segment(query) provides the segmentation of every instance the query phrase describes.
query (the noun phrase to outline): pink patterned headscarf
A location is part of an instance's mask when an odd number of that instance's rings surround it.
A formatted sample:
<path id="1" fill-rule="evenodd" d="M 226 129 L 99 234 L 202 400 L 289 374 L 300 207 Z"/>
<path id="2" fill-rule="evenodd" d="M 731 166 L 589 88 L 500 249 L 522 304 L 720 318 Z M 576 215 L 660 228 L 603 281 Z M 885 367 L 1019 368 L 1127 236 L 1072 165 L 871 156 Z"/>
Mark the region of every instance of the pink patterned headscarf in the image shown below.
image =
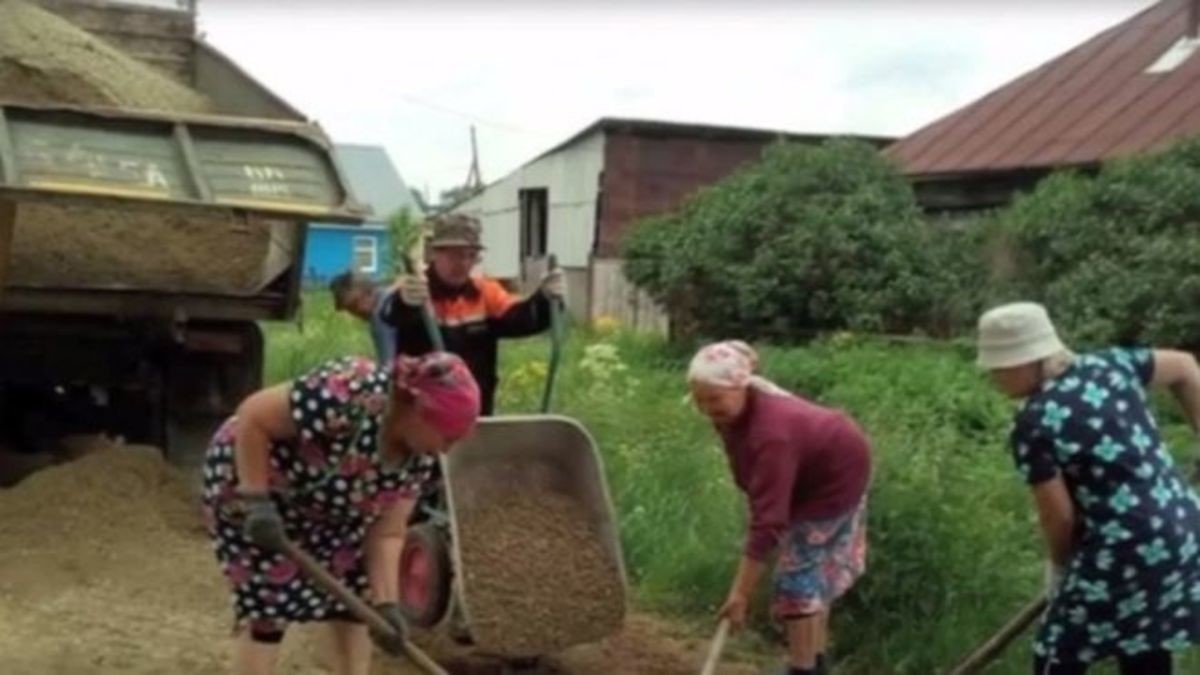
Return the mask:
<path id="1" fill-rule="evenodd" d="M 758 359 L 756 352 L 745 341 L 731 340 L 712 344 L 701 349 L 692 360 L 688 372 L 688 380 L 720 387 L 742 387 L 747 386 L 757 367 Z"/>
<path id="2" fill-rule="evenodd" d="M 700 349 L 690 363 L 687 376 L 689 382 L 705 384 L 713 386 L 742 388 L 749 386 L 764 392 L 779 395 L 791 395 L 768 380 L 756 375 L 759 363 L 758 354 L 751 346 L 741 340 L 730 340 L 711 344 Z"/>
<path id="3" fill-rule="evenodd" d="M 393 363 L 393 386 L 410 393 L 416 401 L 420 416 L 446 438 L 456 440 L 463 438 L 473 430 L 481 410 L 481 394 L 478 384 L 463 360 L 454 354 L 443 352 L 435 352 L 419 357 L 397 356 Z"/>

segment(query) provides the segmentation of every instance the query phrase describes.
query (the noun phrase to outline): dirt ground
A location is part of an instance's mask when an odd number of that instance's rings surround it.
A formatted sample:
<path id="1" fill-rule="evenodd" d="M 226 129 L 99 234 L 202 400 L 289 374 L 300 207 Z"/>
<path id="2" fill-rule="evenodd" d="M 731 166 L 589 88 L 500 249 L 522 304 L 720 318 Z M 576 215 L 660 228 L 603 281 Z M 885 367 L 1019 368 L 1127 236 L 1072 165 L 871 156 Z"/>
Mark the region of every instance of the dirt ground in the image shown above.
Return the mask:
<path id="1" fill-rule="evenodd" d="M 99 443 L 97 451 L 70 462 L 44 469 L 8 489 L 0 489 L 0 508 L 4 525 L 0 530 L 0 670 L 7 675 L 102 675 L 217 674 L 229 671 L 231 621 L 227 595 L 183 478 L 163 462 L 155 448 Z M 631 615 L 621 633 L 598 644 L 584 645 L 542 659 L 535 668 L 518 672 L 540 675 L 686 675 L 698 672 L 705 648 L 704 640 L 682 637 L 672 624 L 646 616 Z M 324 674 L 323 633 L 317 626 L 303 626 L 288 634 L 281 673 L 296 675 Z M 418 640 L 454 675 L 504 673 L 496 663 L 449 646 L 444 638 L 423 636 Z M 409 675 L 417 672 L 394 659 L 377 657 L 373 675 Z M 750 666 L 730 666 L 720 671 L 725 675 L 749 675 L 758 671 Z"/>

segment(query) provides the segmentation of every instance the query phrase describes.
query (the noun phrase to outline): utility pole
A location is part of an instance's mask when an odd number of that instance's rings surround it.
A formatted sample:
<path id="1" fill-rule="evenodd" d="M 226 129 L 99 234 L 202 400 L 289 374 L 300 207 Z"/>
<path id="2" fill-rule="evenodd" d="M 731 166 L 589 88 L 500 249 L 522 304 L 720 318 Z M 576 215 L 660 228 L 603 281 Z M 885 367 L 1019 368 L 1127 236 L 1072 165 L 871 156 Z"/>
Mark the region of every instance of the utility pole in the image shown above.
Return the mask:
<path id="1" fill-rule="evenodd" d="M 464 186 L 468 192 L 472 194 L 484 188 L 480 170 L 475 126 L 471 125 L 470 129 L 471 151 L 472 158 L 470 167 L 466 181 Z"/>

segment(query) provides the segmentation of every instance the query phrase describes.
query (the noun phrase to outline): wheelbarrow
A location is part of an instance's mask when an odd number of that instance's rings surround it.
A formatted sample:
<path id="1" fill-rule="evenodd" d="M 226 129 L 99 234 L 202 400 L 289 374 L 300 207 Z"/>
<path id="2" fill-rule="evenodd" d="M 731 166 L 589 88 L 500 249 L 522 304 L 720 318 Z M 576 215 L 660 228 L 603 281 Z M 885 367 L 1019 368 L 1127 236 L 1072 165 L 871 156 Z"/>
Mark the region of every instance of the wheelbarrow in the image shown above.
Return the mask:
<path id="1" fill-rule="evenodd" d="M 442 478 L 435 494 L 424 504 L 410 525 L 400 563 L 400 595 L 402 608 L 412 624 L 425 629 L 444 629 L 460 644 L 472 644 L 471 576 L 486 574 L 486 570 L 467 576 L 461 548 L 462 528 L 479 509 L 513 491 L 515 485 L 523 490 L 544 490 L 571 499 L 588 518 L 589 531 L 620 578 L 620 588 L 626 589 L 627 579 L 614 511 L 600 456 L 593 438 L 581 424 L 570 418 L 549 413 L 561 353 L 562 307 L 552 302 L 551 330 L 552 348 L 541 414 L 501 416 L 481 419 L 475 434 L 439 460 Z M 593 635 L 580 637 L 585 643 L 603 638 L 619 629 L 625 610 L 623 596 L 621 618 L 612 626 L 597 626 Z M 540 655 L 503 653 L 504 649 L 489 654 L 522 662 Z M 433 345 L 440 343 L 433 335 L 436 329 L 430 308 L 426 308 L 426 325 Z"/>

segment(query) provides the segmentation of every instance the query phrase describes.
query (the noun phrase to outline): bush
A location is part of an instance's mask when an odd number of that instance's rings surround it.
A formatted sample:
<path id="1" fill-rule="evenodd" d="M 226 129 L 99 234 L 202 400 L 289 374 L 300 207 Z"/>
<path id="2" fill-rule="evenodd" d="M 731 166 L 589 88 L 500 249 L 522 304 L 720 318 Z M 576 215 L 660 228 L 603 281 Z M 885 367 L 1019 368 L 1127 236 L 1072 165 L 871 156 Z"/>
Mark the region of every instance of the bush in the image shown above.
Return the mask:
<path id="1" fill-rule="evenodd" d="M 1200 298 L 1200 190 L 1200 141 L 1191 141 L 1159 155 L 1127 159 L 1106 165 L 1094 178 L 1070 172 L 1049 177 L 1030 195 L 1018 200 L 999 222 L 1015 248 L 1018 274 L 1010 281 L 1009 296 L 1021 295 L 1045 302 L 1073 340 L 1083 346 L 1136 342 L 1200 347 L 1200 314 L 1195 309 Z"/>
<path id="2" fill-rule="evenodd" d="M 908 183 L 869 144 L 848 140 L 831 140 L 821 145 L 779 144 L 767 148 L 761 161 L 744 168 L 686 201 L 677 213 L 646 219 L 634 227 L 625 242 L 626 272 L 632 281 L 670 309 L 677 327 L 689 332 L 785 337 L 816 331 L 846 329 L 900 333 L 958 320 L 952 290 L 962 285 L 948 275 L 963 266 L 941 264 L 937 254 L 962 256 L 961 250 L 937 245 L 941 240 L 924 224 Z"/>
<path id="3" fill-rule="evenodd" d="M 405 207 L 393 212 L 388 221 L 388 232 L 391 248 L 390 256 L 392 276 L 399 276 L 407 273 L 409 258 L 421 235 L 421 225 L 414 217 L 409 208 Z"/>

